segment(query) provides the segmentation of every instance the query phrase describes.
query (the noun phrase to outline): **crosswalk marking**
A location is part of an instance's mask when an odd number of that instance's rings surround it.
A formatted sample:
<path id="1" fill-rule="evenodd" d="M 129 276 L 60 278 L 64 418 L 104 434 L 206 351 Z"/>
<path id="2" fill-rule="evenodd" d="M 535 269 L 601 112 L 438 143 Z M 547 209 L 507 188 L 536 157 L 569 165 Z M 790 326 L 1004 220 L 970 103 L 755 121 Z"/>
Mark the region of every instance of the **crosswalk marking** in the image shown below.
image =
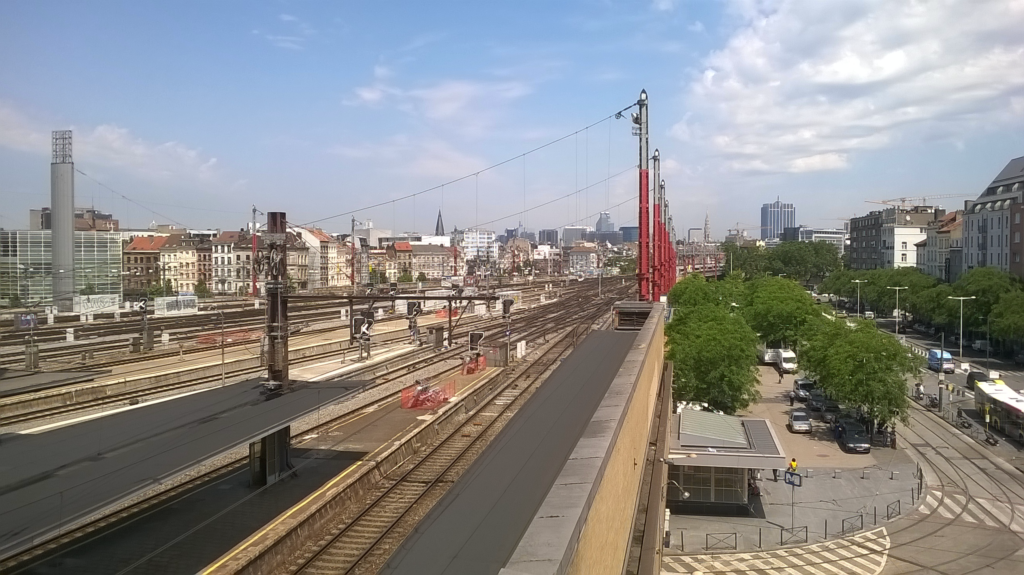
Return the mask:
<path id="1" fill-rule="evenodd" d="M 825 541 L 795 548 L 787 548 L 758 552 L 677 556 L 665 554 L 662 565 L 662 573 L 706 574 L 752 572 L 774 575 L 878 575 L 884 567 L 887 560 L 890 543 L 886 529 L 881 527 L 848 538 Z"/>
<path id="2" fill-rule="evenodd" d="M 1018 533 L 1024 533 L 1024 504 L 1013 505 L 994 499 L 972 498 L 962 493 L 946 493 L 945 497 L 937 490 L 931 490 L 925 498 L 925 501 L 916 512 L 925 515 L 936 513 L 949 520 L 962 520 L 968 523 L 977 524 L 982 523 L 991 528 L 1006 528 Z"/>

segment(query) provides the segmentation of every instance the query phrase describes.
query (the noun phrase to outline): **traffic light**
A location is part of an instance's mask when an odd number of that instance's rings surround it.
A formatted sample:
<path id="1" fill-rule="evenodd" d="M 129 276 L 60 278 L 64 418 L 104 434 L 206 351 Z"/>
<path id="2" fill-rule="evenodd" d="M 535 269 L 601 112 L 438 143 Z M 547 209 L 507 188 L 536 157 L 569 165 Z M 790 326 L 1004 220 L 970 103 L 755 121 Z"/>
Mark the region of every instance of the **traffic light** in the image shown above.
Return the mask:
<path id="1" fill-rule="evenodd" d="M 374 312 L 371 310 L 362 310 L 360 319 L 363 320 L 358 333 L 360 338 L 366 341 L 370 340 L 372 326 L 374 325 Z"/>
<path id="2" fill-rule="evenodd" d="M 390 281 L 389 286 L 390 295 L 396 295 L 398 290 L 398 286 L 397 282 L 391 282 Z"/>
<path id="3" fill-rule="evenodd" d="M 503 311 L 503 317 L 510 317 L 511 309 L 514 303 L 514 299 L 505 299 L 502 301 Z"/>

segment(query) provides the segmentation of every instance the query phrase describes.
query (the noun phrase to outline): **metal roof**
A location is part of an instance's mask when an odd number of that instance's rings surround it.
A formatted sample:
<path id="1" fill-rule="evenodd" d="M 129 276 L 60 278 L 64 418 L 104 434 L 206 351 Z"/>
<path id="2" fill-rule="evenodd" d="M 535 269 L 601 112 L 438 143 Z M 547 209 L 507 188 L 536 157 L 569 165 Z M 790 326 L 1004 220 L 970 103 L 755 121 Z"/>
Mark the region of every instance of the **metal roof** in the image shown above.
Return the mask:
<path id="1" fill-rule="evenodd" d="M 1018 181 L 1024 181 L 1024 156 L 1011 160 L 996 177 L 990 185 L 991 186 Z"/>
<path id="2" fill-rule="evenodd" d="M 711 412 L 684 410 L 679 416 L 679 443 L 683 446 L 748 448 L 747 437 L 740 418 Z"/>

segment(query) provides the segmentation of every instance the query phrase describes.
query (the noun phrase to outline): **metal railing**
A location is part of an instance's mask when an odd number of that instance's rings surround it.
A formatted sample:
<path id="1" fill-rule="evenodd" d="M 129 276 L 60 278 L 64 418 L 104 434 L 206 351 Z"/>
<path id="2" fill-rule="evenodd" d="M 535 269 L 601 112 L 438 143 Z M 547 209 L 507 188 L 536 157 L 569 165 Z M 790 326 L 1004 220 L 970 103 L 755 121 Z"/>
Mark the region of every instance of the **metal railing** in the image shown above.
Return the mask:
<path id="1" fill-rule="evenodd" d="M 802 544 L 807 543 L 808 537 L 808 533 L 807 526 L 799 526 L 801 527 L 787 528 L 782 528 L 780 531 L 780 546 L 795 544 Z"/>
<path id="2" fill-rule="evenodd" d="M 737 548 L 737 533 L 733 532 L 731 533 L 710 533 L 706 534 L 706 543 L 705 550 L 731 550 L 735 551 Z"/>
<path id="3" fill-rule="evenodd" d="M 888 504 L 887 507 L 886 516 L 887 520 L 891 520 L 901 514 L 901 500 L 897 500 L 892 503 Z"/>
<path id="4" fill-rule="evenodd" d="M 842 520 L 842 525 L 841 536 L 846 536 L 857 532 L 863 529 L 863 516 L 859 514 L 854 516 L 849 517 Z"/>

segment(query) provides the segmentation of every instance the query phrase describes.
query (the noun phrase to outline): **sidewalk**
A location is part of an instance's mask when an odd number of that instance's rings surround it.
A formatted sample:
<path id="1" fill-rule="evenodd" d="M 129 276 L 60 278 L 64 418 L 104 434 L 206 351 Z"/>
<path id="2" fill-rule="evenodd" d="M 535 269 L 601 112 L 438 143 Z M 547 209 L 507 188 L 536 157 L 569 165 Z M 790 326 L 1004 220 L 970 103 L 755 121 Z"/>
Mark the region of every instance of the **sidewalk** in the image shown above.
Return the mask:
<path id="1" fill-rule="evenodd" d="M 909 512 L 918 502 L 917 465 L 903 449 L 892 449 L 875 446 L 869 454 L 848 454 L 839 449 L 826 425 L 814 413 L 811 434 L 791 434 L 785 426 L 791 409 L 807 411 L 801 402 L 789 407 L 788 394 L 792 388 L 793 376 L 785 376 L 780 384 L 778 375 L 772 368 L 760 367 L 762 400 L 742 414 L 770 420 L 782 444 L 787 458 L 797 457 L 803 485 L 795 488 L 784 483 L 782 475 L 775 481 L 771 470 L 762 470 L 758 485 L 762 495 L 752 498 L 753 517 L 724 517 L 673 515 L 670 520 L 672 543 L 666 554 L 705 553 L 709 550 L 753 551 L 814 543 L 856 533 L 885 523 L 890 513 L 894 519 Z"/>

